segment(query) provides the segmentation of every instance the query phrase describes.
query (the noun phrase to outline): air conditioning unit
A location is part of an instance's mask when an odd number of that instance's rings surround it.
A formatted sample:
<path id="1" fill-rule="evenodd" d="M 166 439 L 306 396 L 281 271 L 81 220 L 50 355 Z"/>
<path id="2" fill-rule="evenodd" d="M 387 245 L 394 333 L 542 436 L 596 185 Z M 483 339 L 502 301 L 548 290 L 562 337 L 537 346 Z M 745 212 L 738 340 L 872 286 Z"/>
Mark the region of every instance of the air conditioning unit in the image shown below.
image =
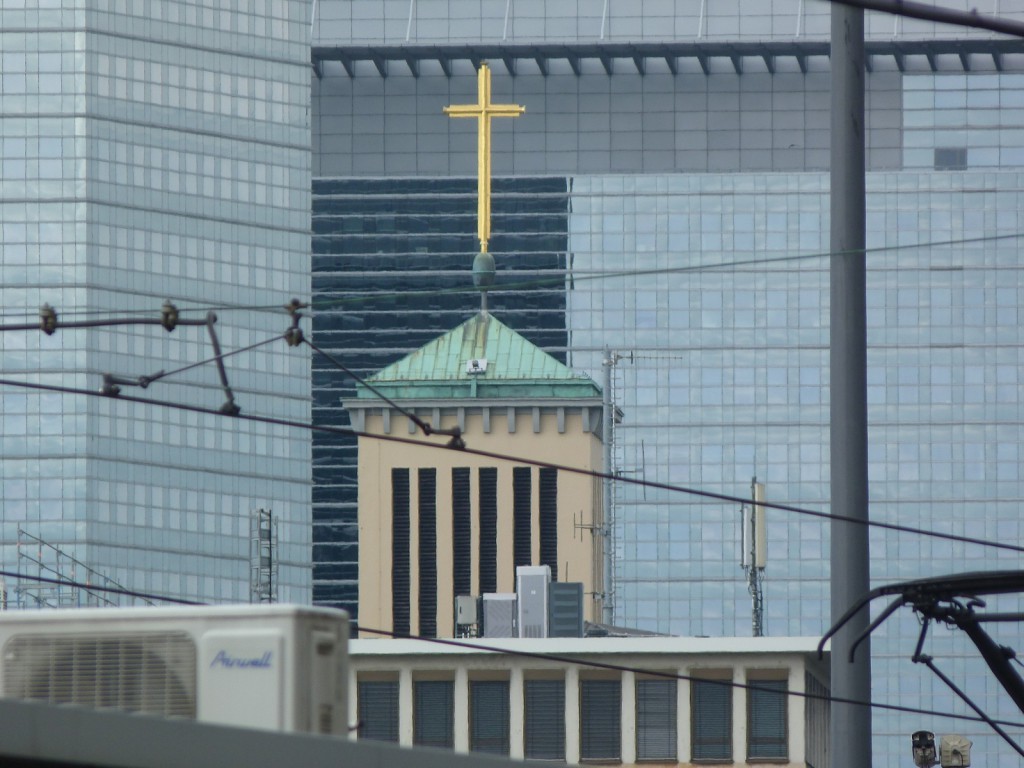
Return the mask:
<path id="1" fill-rule="evenodd" d="M 347 735 L 348 615 L 342 611 L 282 605 L 9 611 L 0 616 L 0 696 L 182 718 L 227 725 L 283 731 Z"/>

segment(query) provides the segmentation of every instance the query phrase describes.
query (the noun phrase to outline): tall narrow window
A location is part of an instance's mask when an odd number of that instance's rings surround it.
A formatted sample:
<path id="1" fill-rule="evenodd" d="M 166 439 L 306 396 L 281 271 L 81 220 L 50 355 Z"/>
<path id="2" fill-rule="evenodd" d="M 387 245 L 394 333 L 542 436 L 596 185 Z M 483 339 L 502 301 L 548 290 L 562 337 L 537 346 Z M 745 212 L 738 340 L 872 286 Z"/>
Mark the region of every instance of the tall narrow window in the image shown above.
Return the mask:
<path id="1" fill-rule="evenodd" d="M 509 732 L 510 698 L 508 681 L 470 681 L 470 751 L 504 755 L 509 755 Z"/>
<path id="2" fill-rule="evenodd" d="M 528 759 L 551 760 L 565 761 L 565 685 L 563 680 L 528 680 L 524 680 L 524 756 Z"/>
<path id="3" fill-rule="evenodd" d="M 407 635 L 410 631 L 410 490 L 410 478 L 408 469 L 392 468 L 392 604 L 393 630 L 396 634 Z"/>
<path id="4" fill-rule="evenodd" d="M 549 566 L 551 570 L 552 580 L 557 582 L 558 566 L 558 545 L 557 510 L 558 504 L 557 483 L 558 473 L 557 469 L 544 467 L 539 469 L 539 522 L 540 544 L 540 564 Z"/>
<path id="5" fill-rule="evenodd" d="M 513 472 L 513 563 L 515 567 L 522 565 L 531 565 L 532 547 L 532 467 L 514 467 Z"/>
<path id="6" fill-rule="evenodd" d="M 493 467 L 485 467 L 479 469 L 479 594 L 495 593 L 497 589 L 497 469 Z"/>
<path id="7" fill-rule="evenodd" d="M 394 742 L 399 742 L 399 683 L 395 681 L 358 681 L 358 716 L 359 728 L 358 735 L 360 739 Z"/>
<path id="8" fill-rule="evenodd" d="M 677 751 L 677 684 L 675 680 L 638 679 L 636 685 L 636 707 L 637 759 L 661 759 L 675 762 Z"/>
<path id="9" fill-rule="evenodd" d="M 748 680 L 750 687 L 747 692 L 748 742 L 748 759 L 759 758 L 788 758 L 787 727 L 787 680 Z"/>
<path id="10" fill-rule="evenodd" d="M 453 596 L 472 594 L 471 572 L 472 560 L 470 483 L 470 468 L 452 468 L 452 529 L 453 552 Z"/>
<path id="11" fill-rule="evenodd" d="M 419 523 L 418 527 L 419 539 L 418 555 L 419 573 L 419 635 L 435 638 L 437 632 L 437 550 L 436 505 L 436 470 L 432 468 L 420 468 L 418 473 L 419 485 Z"/>
<path id="12" fill-rule="evenodd" d="M 692 697 L 691 706 L 692 728 L 692 760 L 732 760 L 732 689 L 728 681 L 694 680 L 691 687 Z"/>
<path id="13" fill-rule="evenodd" d="M 621 680 L 587 680 L 580 680 L 580 755 L 582 759 L 609 760 L 621 760 L 621 726 L 620 722 L 621 702 Z"/>
<path id="14" fill-rule="evenodd" d="M 453 682 L 449 681 L 414 681 L 414 745 L 421 746 L 447 748 L 453 748 L 454 697 Z"/>

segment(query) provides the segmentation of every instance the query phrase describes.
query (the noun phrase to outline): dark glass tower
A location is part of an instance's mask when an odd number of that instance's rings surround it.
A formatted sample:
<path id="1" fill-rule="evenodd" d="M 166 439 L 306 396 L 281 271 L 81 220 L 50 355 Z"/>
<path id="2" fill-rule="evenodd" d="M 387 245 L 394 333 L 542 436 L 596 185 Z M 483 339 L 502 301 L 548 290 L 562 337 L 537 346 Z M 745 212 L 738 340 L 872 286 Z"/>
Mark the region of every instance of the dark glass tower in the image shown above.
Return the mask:
<path id="1" fill-rule="evenodd" d="M 476 250 L 476 180 L 471 178 L 411 179 L 320 179 L 313 182 L 313 341 L 362 377 L 370 375 L 457 325 L 479 309 L 479 293 L 473 288 L 470 270 Z M 565 273 L 568 257 L 568 181 L 561 177 L 493 179 L 491 250 L 497 261 L 497 279 L 489 294 L 489 310 L 537 346 L 564 362 L 567 346 Z M 315 432 L 313 447 L 313 522 L 314 603 L 344 608 L 356 616 L 358 592 L 357 459 L 355 438 Z M 313 358 L 313 418 L 316 425 L 350 426 L 341 401 L 354 395 L 354 381 L 325 358 Z"/>

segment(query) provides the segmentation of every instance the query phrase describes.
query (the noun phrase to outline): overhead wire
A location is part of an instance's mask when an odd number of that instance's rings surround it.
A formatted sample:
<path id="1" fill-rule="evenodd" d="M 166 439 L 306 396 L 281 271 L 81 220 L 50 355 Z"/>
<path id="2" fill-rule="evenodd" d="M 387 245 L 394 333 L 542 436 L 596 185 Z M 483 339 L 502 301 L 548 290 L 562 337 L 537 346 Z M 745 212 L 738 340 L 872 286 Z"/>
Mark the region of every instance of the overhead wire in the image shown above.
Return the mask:
<path id="1" fill-rule="evenodd" d="M 407 639 L 427 643 L 504 655 L 594 668 L 690 682 L 712 682 L 726 687 L 739 689 L 778 692 L 774 689 L 767 689 L 754 683 L 743 683 L 732 680 L 710 678 L 656 669 L 650 669 L 559 654 L 502 647 L 473 641 L 412 635 L 364 626 L 356 623 L 358 631 L 399 639 Z M 947 712 L 832 696 L 831 694 L 818 694 L 805 691 L 794 691 L 787 688 L 786 695 L 805 699 L 854 705 L 899 712 L 951 718 L 986 723 L 993 723 L 1013 727 L 1024 727 L 1024 722 L 1013 722 L 989 719 L 983 716 Z M 580 651 L 595 654 L 601 651 Z"/>
<path id="2" fill-rule="evenodd" d="M 715 679 L 666 671 L 662 669 L 651 669 L 566 655 L 488 645 L 484 643 L 406 634 L 356 624 L 357 631 L 384 636 L 521 658 L 552 662 L 689 682 L 709 682 L 731 688 L 756 691 L 769 690 L 750 682 L 744 683 L 732 680 Z M 212 604 L 134 590 L 123 587 L 105 587 L 64 578 L 54 578 L 0 569 L 0 577 L 17 580 L 43 583 L 178 605 L 204 607 Z M 785 695 L 799 698 L 864 706 L 875 709 L 989 723 L 1012 727 L 1024 727 L 1024 723 L 991 719 L 984 716 L 948 712 L 869 701 L 864 701 L 802 691 L 794 691 L 787 688 Z"/>
<path id="3" fill-rule="evenodd" d="M 550 277 L 500 283 L 492 289 L 492 293 L 561 286 L 569 279 L 580 282 L 714 271 L 831 258 L 833 251 L 810 253 L 646 269 L 609 271 L 587 271 L 572 269 L 542 270 L 518 270 L 523 271 L 555 273 Z M 416 291 L 381 291 L 363 295 L 325 299 L 313 299 L 310 304 L 311 309 L 323 311 L 336 307 L 363 303 L 384 298 L 402 298 L 412 296 L 467 295 L 479 293 L 477 288 L 468 286 Z M 1024 232 L 868 248 L 861 251 L 867 255 L 881 255 L 924 248 L 937 248 L 978 244 L 1024 238 Z M 288 312 L 287 306 L 280 304 L 222 304 L 179 307 L 179 313 L 222 311 Z M 62 316 L 147 315 L 151 310 L 72 310 L 62 311 Z M 10 311 L 0 312 L 0 319 L 36 317 L 39 310 Z M 154 300 L 167 299 L 179 303 L 189 303 L 195 299 L 151 295 L 146 295 Z M 1013 268 L 1024 269 L 1024 264 Z"/>
<path id="4" fill-rule="evenodd" d="M 46 577 L 41 575 L 26 574 L 7 570 L 0 570 L 0 577 L 45 583 L 72 588 L 79 588 L 84 590 L 114 594 L 148 600 L 195 606 L 206 605 L 205 603 L 178 598 L 152 594 L 129 589 L 122 587 L 108 587 L 80 582 L 70 579 Z"/>
<path id="5" fill-rule="evenodd" d="M 986 16 L 978 13 L 976 8 L 967 12 L 909 0 L 829 0 L 833 3 L 856 8 L 882 12 L 922 20 L 981 29 L 1018 37 L 1024 37 L 1024 23 L 995 16 Z"/>
<path id="6" fill-rule="evenodd" d="M 312 424 L 295 420 L 244 413 L 225 414 L 216 409 L 184 403 L 175 403 L 149 398 L 122 394 L 112 397 L 93 390 L 0 378 L 0 385 L 67 394 L 101 397 L 153 406 L 165 407 L 277 426 L 378 440 L 426 449 L 455 451 L 479 457 L 562 471 L 567 473 L 600 479 L 611 479 L 620 483 L 669 491 L 734 504 L 745 504 L 750 502 L 749 498 L 644 479 L 606 473 L 528 457 L 518 456 L 449 443 L 433 442 L 387 434 L 372 433 L 345 427 Z M 1003 542 L 873 520 L 866 520 L 764 500 L 757 503 L 763 507 L 822 519 L 843 521 L 896 532 L 1023 553 L 1024 546 Z"/>

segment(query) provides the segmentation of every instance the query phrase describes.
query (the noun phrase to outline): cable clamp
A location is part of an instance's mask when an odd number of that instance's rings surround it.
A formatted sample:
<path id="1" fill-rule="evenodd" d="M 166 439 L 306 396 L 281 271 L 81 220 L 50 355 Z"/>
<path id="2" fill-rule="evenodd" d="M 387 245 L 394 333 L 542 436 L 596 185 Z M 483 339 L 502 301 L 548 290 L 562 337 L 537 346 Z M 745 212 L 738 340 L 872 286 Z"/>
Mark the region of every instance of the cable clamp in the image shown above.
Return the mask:
<path id="1" fill-rule="evenodd" d="M 102 375 L 103 382 L 99 390 L 100 394 L 110 397 L 116 397 L 121 393 L 121 389 L 115 382 L 115 378 L 111 373 L 106 373 Z"/>

